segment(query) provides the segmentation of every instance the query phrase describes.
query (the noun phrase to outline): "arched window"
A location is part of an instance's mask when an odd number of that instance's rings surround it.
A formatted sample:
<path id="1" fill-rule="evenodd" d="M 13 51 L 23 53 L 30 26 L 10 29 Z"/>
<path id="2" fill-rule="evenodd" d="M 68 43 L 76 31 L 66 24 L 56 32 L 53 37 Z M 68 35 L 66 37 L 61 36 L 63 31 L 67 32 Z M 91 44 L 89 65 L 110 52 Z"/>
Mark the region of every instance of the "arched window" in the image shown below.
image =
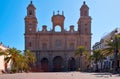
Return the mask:
<path id="1" fill-rule="evenodd" d="M 70 43 L 69 49 L 72 49 L 73 51 L 74 47 L 74 43 Z"/>
<path id="2" fill-rule="evenodd" d="M 61 27 L 57 25 L 56 27 L 55 25 L 55 32 L 61 32 Z"/>
<path id="3" fill-rule="evenodd" d="M 55 43 L 55 47 L 57 48 L 61 48 L 62 41 L 60 40 L 56 40 Z"/>
<path id="4" fill-rule="evenodd" d="M 29 10 L 29 15 L 32 15 L 32 10 Z"/>

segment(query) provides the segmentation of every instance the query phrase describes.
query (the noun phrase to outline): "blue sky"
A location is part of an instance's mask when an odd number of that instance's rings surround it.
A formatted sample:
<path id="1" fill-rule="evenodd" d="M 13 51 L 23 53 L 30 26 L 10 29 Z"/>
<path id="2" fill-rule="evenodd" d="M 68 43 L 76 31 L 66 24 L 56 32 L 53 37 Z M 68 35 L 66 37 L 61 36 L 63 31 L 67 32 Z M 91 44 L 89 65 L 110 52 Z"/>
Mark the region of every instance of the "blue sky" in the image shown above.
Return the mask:
<path id="1" fill-rule="evenodd" d="M 26 9 L 28 5 L 30 2 L 30 0 L 0 0 L 0 42 L 2 42 L 5 46 L 16 47 L 17 49 L 24 50 L 24 18 L 26 15 Z M 101 38 L 102 37 L 114 29 L 118 27 L 120 27 L 120 0 L 85 0 L 90 9 L 90 14 L 89 14 L 92 18 L 92 45 L 96 42 L 100 40 Z M 65 29 L 67 29 L 68 30 L 70 25 L 75 25 L 75 28 L 77 28 L 77 22 L 80 16 L 80 8 L 83 3 L 84 0 L 33 0 L 33 3 L 37 9 L 36 12 L 37 17 L 39 24 L 38 22 L 38 27 L 40 31 L 42 25 L 47 25 L 49 30 L 52 26 L 51 19 L 53 11 L 57 12 L 59 10 L 60 12 L 64 11 L 65 19 Z"/>

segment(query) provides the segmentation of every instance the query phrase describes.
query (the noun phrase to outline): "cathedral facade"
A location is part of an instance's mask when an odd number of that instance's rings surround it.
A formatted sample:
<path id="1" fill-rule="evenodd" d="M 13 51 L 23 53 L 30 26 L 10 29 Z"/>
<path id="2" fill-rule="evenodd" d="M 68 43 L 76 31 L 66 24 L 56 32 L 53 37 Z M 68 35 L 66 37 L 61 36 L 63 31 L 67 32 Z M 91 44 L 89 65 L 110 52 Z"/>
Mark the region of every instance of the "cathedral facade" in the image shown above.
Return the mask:
<path id="1" fill-rule="evenodd" d="M 45 25 L 42 26 L 42 30 L 40 31 L 38 31 L 37 26 L 38 28 L 38 23 L 36 15 L 36 9 L 32 2 L 28 5 L 27 10 L 27 15 L 24 20 L 25 20 L 25 35 L 24 33 L 25 41 L 25 50 L 31 50 L 35 55 L 37 60 L 34 65 L 33 68 L 35 71 L 61 71 L 75 70 L 80 66 L 81 69 L 85 69 L 86 68 L 85 64 L 84 57 L 82 57 L 80 62 L 76 56 L 75 58 L 75 51 L 78 46 L 84 46 L 87 50 L 89 54 L 91 50 L 91 18 L 89 15 L 89 8 L 86 4 L 84 1 L 83 4 L 80 9 L 80 17 L 76 23 L 78 24 L 78 28 L 76 32 L 74 29 L 74 25 L 70 25 L 70 30 L 68 31 L 67 32 L 64 28 L 64 22 L 65 18 L 64 13 L 60 14 L 59 11 L 56 15 L 54 11 L 51 19 L 52 23 L 52 28 L 49 32 L 47 29 L 47 26 Z M 56 27 L 60 27 L 61 30 L 56 32 L 55 29 Z M 78 63 L 83 62 L 80 64 Z M 35 69 L 36 67 L 36 70 Z"/>

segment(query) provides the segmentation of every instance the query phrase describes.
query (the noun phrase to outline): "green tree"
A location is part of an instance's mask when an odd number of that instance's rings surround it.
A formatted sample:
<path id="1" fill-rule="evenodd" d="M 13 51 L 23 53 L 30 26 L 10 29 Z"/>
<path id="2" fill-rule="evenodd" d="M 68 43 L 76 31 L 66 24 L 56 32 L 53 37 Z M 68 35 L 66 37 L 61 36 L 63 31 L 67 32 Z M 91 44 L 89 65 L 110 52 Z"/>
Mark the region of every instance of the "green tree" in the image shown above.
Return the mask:
<path id="1" fill-rule="evenodd" d="M 24 70 L 28 68 L 27 62 L 27 59 L 24 54 L 20 54 L 18 58 L 18 62 L 19 60 L 18 64 L 17 62 L 18 72 L 26 71 Z"/>
<path id="2" fill-rule="evenodd" d="M 106 56 L 112 56 L 114 52 L 114 43 L 109 40 L 110 41 L 106 41 L 106 46 L 105 44 L 106 48 L 102 50 L 102 53 Z"/>
<path id="3" fill-rule="evenodd" d="M 23 55 L 20 50 L 18 50 L 15 48 L 11 48 L 9 49 L 4 51 L 0 49 L 0 55 L 4 55 L 6 57 L 4 58 L 5 64 L 6 64 L 10 62 L 11 61 L 12 62 L 11 71 L 15 73 L 15 72 L 19 72 L 26 71 L 30 70 L 30 64 L 33 64 L 35 61 L 36 60 L 34 55 L 30 50 L 26 50 Z"/>
<path id="4" fill-rule="evenodd" d="M 115 51 L 115 48 L 119 54 L 120 50 L 120 35 L 114 35 L 116 36 L 112 39 L 106 41 L 106 46 L 105 44 L 106 48 L 102 50 L 103 54 L 106 56 L 113 56 L 113 55 Z"/>
<path id="5" fill-rule="evenodd" d="M 76 51 L 75 51 L 75 56 L 77 56 L 79 58 L 79 62 L 80 62 L 80 60 L 82 58 L 83 55 L 87 55 L 87 53 L 86 50 L 84 46 L 79 46 L 79 47 L 77 47 Z M 80 63 L 79 63 L 79 69 L 80 69 Z M 82 63 L 81 63 L 81 66 L 82 66 Z M 82 61 L 81 61 L 82 62 Z"/>
<path id="6" fill-rule="evenodd" d="M 29 71 L 32 64 L 33 66 L 33 64 L 36 60 L 35 55 L 29 50 L 25 50 L 24 55 L 25 55 L 28 66 L 29 67 L 28 69 Z"/>
<path id="7" fill-rule="evenodd" d="M 21 52 L 22 51 L 15 49 L 17 48 L 10 48 L 8 49 L 1 52 L 0 51 L 0 55 L 4 55 L 5 67 L 6 70 L 7 66 L 6 66 L 11 60 L 12 64 L 12 70 L 17 71 L 18 71 L 17 67 L 18 69 L 18 65 L 17 65 L 19 61 L 18 60 L 19 56 Z"/>
<path id="8" fill-rule="evenodd" d="M 114 59 L 113 67 L 115 67 L 113 71 L 116 72 L 117 71 L 116 67 L 118 67 L 117 63 L 120 59 L 120 35 L 116 35 L 111 39 L 106 41 L 106 47 L 107 48 L 103 49 L 103 54 L 106 56 L 115 56 Z"/>
<path id="9" fill-rule="evenodd" d="M 17 48 L 12 48 L 8 49 L 8 55 L 5 59 L 6 62 L 8 63 L 10 60 L 12 63 L 12 69 L 14 72 L 18 72 L 19 70 L 19 65 L 18 65 L 21 52 L 22 51 L 15 49 Z"/>
<path id="10" fill-rule="evenodd" d="M 93 50 L 93 55 L 91 55 L 91 59 L 93 60 L 96 65 L 96 71 L 98 71 L 98 62 L 101 62 L 102 65 L 102 61 L 106 58 L 105 57 L 102 53 L 102 50 L 95 50 L 94 52 Z"/>

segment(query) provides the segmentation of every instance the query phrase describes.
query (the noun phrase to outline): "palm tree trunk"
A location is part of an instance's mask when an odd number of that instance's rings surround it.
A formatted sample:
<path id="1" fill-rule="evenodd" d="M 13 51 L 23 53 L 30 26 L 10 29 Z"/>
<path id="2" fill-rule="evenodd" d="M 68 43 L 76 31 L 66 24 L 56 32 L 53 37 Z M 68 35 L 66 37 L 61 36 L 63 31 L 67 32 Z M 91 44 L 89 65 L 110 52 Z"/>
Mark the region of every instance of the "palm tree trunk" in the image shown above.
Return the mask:
<path id="1" fill-rule="evenodd" d="M 80 60 L 80 56 L 79 58 L 79 65 L 78 69 L 80 72 L 80 65 L 81 61 Z"/>
<path id="2" fill-rule="evenodd" d="M 6 73 L 7 71 L 7 63 L 5 61 L 4 65 Z"/>
<path id="3" fill-rule="evenodd" d="M 98 63 L 99 62 L 95 61 L 96 65 L 96 73 L 98 70 Z"/>
<path id="4" fill-rule="evenodd" d="M 104 61 L 101 61 L 101 71 L 103 71 L 102 67 L 103 69 L 103 63 L 102 62 Z"/>

